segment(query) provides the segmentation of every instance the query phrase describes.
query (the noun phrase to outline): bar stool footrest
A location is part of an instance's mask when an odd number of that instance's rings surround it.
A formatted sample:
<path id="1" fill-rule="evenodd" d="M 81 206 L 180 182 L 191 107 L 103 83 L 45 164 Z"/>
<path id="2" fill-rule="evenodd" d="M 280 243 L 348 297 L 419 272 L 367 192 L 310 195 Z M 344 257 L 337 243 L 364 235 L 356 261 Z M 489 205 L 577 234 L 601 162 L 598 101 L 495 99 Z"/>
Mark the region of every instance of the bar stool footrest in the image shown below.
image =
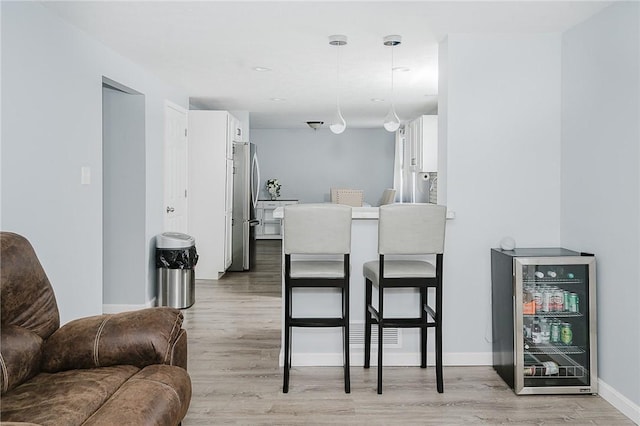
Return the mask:
<path id="1" fill-rule="evenodd" d="M 345 326 L 345 318 L 323 318 L 291 318 L 289 321 L 289 326 L 298 327 L 338 327 Z"/>

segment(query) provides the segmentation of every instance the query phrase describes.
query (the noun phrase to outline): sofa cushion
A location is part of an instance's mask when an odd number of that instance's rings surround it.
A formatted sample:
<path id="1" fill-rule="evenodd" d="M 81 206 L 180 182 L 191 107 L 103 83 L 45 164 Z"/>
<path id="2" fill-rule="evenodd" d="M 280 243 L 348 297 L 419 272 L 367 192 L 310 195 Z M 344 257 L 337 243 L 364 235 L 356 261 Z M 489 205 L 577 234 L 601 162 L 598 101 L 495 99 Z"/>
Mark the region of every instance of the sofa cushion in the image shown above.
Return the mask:
<path id="1" fill-rule="evenodd" d="M 0 369 L 1 393 L 4 394 L 38 373 L 42 352 L 42 338 L 35 333 L 22 327 L 11 325 L 2 325 L 0 332 Z"/>
<path id="2" fill-rule="evenodd" d="M 53 374 L 42 373 L 3 395 L 2 400 L 2 411 L 0 420 L 18 422 L 22 421 L 45 425 L 80 425 L 106 402 L 128 379 L 137 373 L 139 369 L 133 366 L 115 366 L 102 368 L 67 371 Z"/>
<path id="3" fill-rule="evenodd" d="M 34 332 L 45 339 L 59 328 L 59 314 L 54 292 L 31 244 L 23 237 L 17 234 L 3 231 L 0 235 L 1 254 L 0 259 L 0 317 L 2 325 L 9 324 L 21 326 Z"/>
<path id="4" fill-rule="evenodd" d="M 78 368 L 91 368 L 123 364 L 134 365 L 141 368 L 153 364 L 171 364 L 175 342 L 184 330 L 181 330 L 183 316 L 180 311 L 167 307 L 159 307 L 108 315 L 103 315 L 78 319 L 66 324 L 45 341 L 42 366 L 42 371 L 53 372 Z"/>
<path id="5" fill-rule="evenodd" d="M 180 367 L 164 365 L 152 365 L 143 369 L 129 380 L 95 413 L 82 425 L 87 426 L 108 426 L 129 424 L 134 425 L 177 425 L 186 414 L 191 397 L 191 383 L 187 372 Z"/>

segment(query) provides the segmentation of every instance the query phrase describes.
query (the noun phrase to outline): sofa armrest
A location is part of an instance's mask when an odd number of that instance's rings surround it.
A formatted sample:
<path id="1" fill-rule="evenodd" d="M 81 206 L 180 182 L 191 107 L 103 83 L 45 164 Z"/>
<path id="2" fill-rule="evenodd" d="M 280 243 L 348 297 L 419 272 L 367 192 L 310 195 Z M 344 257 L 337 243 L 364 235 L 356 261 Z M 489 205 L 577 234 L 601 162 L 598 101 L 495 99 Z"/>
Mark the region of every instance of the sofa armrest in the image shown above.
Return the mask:
<path id="1" fill-rule="evenodd" d="M 179 310 L 166 307 L 161 307 L 121 313 L 83 318 L 69 322 L 52 334 L 44 343 L 41 371 L 52 372 L 81 368 L 91 368 L 115 365 L 133 365 L 141 368 L 153 364 L 172 364 L 186 368 L 186 332 L 182 329 L 183 315 Z"/>
<path id="2" fill-rule="evenodd" d="M 41 337 L 37 334 L 23 327 L 9 324 L 3 324 L 0 329 L 0 374 L 1 394 L 4 394 L 39 373 L 40 367 L 43 341 Z"/>

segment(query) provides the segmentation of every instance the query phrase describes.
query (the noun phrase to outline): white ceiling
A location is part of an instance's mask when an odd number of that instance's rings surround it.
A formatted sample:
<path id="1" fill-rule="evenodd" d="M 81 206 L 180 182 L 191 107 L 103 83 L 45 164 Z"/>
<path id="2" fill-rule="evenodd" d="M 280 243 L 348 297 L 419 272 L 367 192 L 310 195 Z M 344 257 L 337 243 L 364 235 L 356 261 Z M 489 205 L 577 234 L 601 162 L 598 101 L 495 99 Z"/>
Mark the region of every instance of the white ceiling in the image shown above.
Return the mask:
<path id="1" fill-rule="evenodd" d="M 52 2 L 46 1 L 45 5 L 67 20 L 165 81 L 185 89 L 193 105 L 201 108 L 249 111 L 252 128 L 288 128 L 305 127 L 308 120 L 329 121 L 335 109 L 337 48 L 328 44 L 328 35 L 345 34 L 349 43 L 340 49 L 340 100 L 343 114 L 349 127 L 380 127 L 389 108 L 391 49 L 381 43 L 385 35 L 400 34 L 404 42 L 394 50 L 396 67 L 407 67 L 411 71 L 395 72 L 395 103 L 400 120 L 408 120 L 434 111 L 437 105 L 438 77 L 438 44 L 449 33 L 526 33 L 561 32 L 588 18 L 612 3 L 596 1 L 470 1 L 385 1 L 326 2 L 296 1 L 279 2 L 267 1 L 140 1 L 74 1 Z M 253 71 L 258 66 L 271 68 L 266 72 Z M 374 97 L 386 102 L 371 102 Z"/>

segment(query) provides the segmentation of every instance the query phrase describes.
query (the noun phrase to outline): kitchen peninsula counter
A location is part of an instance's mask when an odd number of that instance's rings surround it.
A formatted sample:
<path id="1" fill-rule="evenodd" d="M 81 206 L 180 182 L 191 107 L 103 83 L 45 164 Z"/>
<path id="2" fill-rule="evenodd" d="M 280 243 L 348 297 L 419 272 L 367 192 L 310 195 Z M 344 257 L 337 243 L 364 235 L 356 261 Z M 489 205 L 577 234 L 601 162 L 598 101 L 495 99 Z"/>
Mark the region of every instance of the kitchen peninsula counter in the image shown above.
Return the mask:
<path id="1" fill-rule="evenodd" d="M 352 207 L 352 219 L 356 220 L 359 219 L 373 219 L 377 220 L 379 216 L 379 207 Z M 284 219 L 284 207 L 279 207 L 274 210 L 273 218 Z"/>

